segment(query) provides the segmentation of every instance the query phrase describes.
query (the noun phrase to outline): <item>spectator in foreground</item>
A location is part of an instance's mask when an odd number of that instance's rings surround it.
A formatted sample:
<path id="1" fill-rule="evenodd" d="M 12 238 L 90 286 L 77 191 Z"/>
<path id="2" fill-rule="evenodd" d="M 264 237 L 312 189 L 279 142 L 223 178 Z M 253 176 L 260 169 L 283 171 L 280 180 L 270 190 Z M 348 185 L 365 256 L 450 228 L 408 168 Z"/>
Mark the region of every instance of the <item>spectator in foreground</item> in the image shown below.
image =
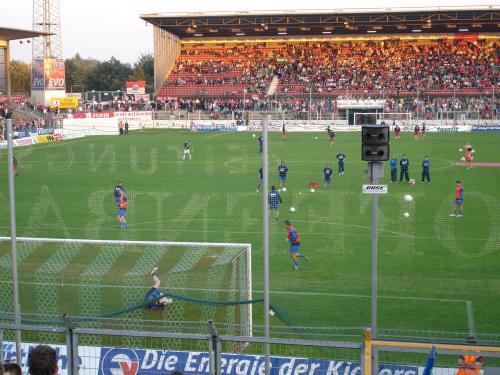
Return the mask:
<path id="1" fill-rule="evenodd" d="M 21 367 L 16 363 L 5 363 L 3 366 L 3 370 L 2 374 L 5 375 L 22 375 Z"/>
<path id="2" fill-rule="evenodd" d="M 29 353 L 28 358 L 28 374 L 33 375 L 54 375 L 58 374 L 58 370 L 57 359 L 56 351 L 51 347 L 47 345 L 38 345 Z"/>

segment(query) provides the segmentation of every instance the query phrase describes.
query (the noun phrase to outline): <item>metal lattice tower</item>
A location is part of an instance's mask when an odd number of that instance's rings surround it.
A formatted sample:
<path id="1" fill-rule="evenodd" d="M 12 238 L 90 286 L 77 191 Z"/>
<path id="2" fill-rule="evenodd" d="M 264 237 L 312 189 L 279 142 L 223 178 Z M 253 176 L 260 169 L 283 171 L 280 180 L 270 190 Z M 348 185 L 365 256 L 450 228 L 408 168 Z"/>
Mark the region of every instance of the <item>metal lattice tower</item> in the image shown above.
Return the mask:
<path id="1" fill-rule="evenodd" d="M 59 0 L 33 0 L 33 30 L 53 34 L 46 36 L 33 39 L 32 48 L 32 56 L 33 60 L 38 59 L 50 58 L 61 59 L 63 58 L 62 54 L 61 31 L 60 13 Z"/>

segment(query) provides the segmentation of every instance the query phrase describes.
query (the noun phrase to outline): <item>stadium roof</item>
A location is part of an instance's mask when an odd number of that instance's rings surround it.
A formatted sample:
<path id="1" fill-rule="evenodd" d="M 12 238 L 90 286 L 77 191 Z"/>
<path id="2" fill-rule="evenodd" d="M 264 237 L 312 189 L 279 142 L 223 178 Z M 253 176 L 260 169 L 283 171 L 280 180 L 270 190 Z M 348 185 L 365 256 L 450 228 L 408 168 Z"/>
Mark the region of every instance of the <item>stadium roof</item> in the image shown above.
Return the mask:
<path id="1" fill-rule="evenodd" d="M 42 36 L 47 35 L 52 35 L 49 33 L 39 32 L 31 30 L 12 28 L 0 27 L 0 39 L 5 41 L 12 40 L 24 39 Z"/>
<path id="2" fill-rule="evenodd" d="M 417 34 L 500 33 L 500 6 L 476 6 L 467 7 L 387 8 L 357 9 L 307 10 L 293 10 L 271 11 L 195 13 L 164 13 L 142 14 L 140 18 L 183 39 L 202 38 L 253 37 L 303 37 L 354 34 L 358 35 L 381 34 Z"/>

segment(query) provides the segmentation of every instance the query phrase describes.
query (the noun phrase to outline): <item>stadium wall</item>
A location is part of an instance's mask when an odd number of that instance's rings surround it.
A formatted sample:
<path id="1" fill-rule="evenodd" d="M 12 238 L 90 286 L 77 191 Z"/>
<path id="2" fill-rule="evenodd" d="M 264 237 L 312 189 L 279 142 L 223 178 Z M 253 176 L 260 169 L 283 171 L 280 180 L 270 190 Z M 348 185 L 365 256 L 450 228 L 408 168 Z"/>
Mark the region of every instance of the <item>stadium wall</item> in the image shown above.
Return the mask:
<path id="1" fill-rule="evenodd" d="M 157 92 L 162 86 L 174 64 L 177 57 L 180 53 L 181 48 L 179 38 L 175 35 L 171 33 L 154 26 L 154 82 L 155 92 Z"/>

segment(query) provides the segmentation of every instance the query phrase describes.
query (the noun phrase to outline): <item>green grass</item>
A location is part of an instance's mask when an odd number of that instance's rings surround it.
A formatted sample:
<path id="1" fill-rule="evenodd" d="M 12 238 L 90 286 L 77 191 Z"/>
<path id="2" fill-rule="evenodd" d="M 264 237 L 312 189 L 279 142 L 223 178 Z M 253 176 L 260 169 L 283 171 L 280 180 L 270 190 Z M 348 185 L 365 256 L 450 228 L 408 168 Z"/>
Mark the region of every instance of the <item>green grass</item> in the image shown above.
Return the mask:
<path id="1" fill-rule="evenodd" d="M 148 131 L 127 136 L 93 137 L 16 149 L 20 174 L 16 180 L 17 236 L 178 241 L 239 242 L 252 244 L 253 286 L 255 297 L 262 297 L 262 194 L 256 193 L 257 171 L 261 164 L 257 140 L 247 133 L 220 133 L 196 134 L 172 131 Z M 461 157 L 457 150 L 469 139 L 475 148 L 477 161 L 499 162 L 499 134 L 430 133 L 425 141 L 415 142 L 409 133 L 391 143 L 391 155 L 407 154 L 410 160 L 410 177 L 417 180 L 417 185 L 389 184 L 389 194 L 380 197 L 378 326 L 382 330 L 396 330 L 398 335 L 418 334 L 424 331 L 468 333 L 473 328 L 477 334 L 500 334 L 500 202 L 498 196 L 499 168 L 476 168 L 469 170 L 451 165 Z M 270 136 L 270 180 L 276 184 L 276 169 L 280 159 L 286 160 L 290 171 L 280 221 L 270 221 L 270 244 L 271 302 L 284 312 L 288 324 L 306 327 L 364 327 L 370 325 L 370 225 L 371 197 L 361 194 L 361 185 L 368 182 L 363 172 L 367 164 L 360 160 L 360 136 L 356 133 L 337 133 L 337 146 L 329 148 L 326 134 L 292 133 L 284 141 L 278 133 Z M 302 250 L 311 257 L 300 271 L 293 271 L 282 221 L 287 217 L 297 229 L 302 239 Z M 336 171 L 335 153 L 340 150 L 347 154 L 345 175 L 335 177 L 330 191 L 309 192 L 308 182 L 322 182 L 322 168 L 329 161 Z M 126 231 L 120 230 L 115 218 L 112 190 L 118 180 L 123 180 L 131 201 L 127 216 L 131 228 Z M 82 271 L 98 256 L 89 251 L 76 253 L 73 260 L 57 272 L 68 280 L 79 280 Z M 0 193 L 0 234 L 9 235 L 6 152 L 0 153 L 2 166 Z M 21 280 L 39 280 L 35 274 L 54 249 L 33 253 L 21 261 Z M 119 255 L 112 268 L 103 278 L 108 284 L 119 283 L 141 254 Z M 464 218 L 449 218 L 456 179 L 461 179 L 465 187 Z M 432 185 L 420 184 L 420 163 L 426 153 L 430 156 Z M 109 291 L 103 304 L 108 309 L 123 306 L 123 296 Z M 27 286 L 21 289 L 23 312 L 36 311 Z M 193 161 L 179 160 L 184 139 L 192 144 Z M 59 308 L 70 309 L 80 296 L 64 292 Z M 160 267 L 169 270 L 175 260 L 160 256 Z M 261 305 L 256 305 L 253 310 L 256 324 L 262 323 Z M 412 204 L 402 201 L 405 193 L 411 193 L 415 198 Z M 388 166 L 381 183 L 389 183 Z M 1 246 L 0 257 L 9 250 L 7 246 Z M 280 326 L 280 322 L 274 316 L 271 323 Z M 291 205 L 298 210 L 294 213 L 288 212 Z M 409 218 L 402 217 L 405 210 L 411 214 Z M 467 305 L 473 309 L 468 315 Z"/>

